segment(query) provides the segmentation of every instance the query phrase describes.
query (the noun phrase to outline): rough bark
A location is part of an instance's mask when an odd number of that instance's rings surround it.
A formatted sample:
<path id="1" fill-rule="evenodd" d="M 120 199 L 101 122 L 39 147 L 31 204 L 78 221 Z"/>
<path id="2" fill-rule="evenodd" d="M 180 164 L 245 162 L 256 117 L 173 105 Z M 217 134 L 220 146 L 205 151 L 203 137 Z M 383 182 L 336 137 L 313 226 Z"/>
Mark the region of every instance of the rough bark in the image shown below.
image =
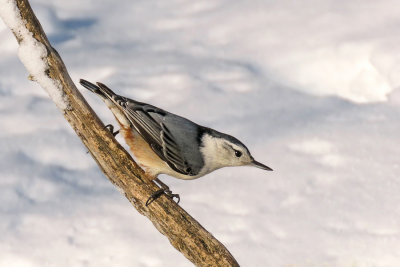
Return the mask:
<path id="1" fill-rule="evenodd" d="M 27 0 L 15 0 L 26 27 L 33 35 L 36 40 L 46 46 L 49 55 L 42 60 L 47 60 L 49 65 L 48 76 L 52 79 L 60 82 L 69 105 L 63 112 L 64 117 L 70 124 L 87 148 L 107 178 L 116 186 L 122 190 L 129 201 L 140 213 L 150 219 L 156 228 L 169 239 L 170 243 L 187 258 L 197 266 L 239 266 L 228 250 L 193 218 L 172 200 L 164 196 L 159 198 L 146 208 L 145 203 L 149 196 L 159 188 L 148 179 L 144 173 L 131 157 L 105 128 L 103 124 L 79 92 L 71 79 L 61 58 L 55 49 L 50 44 L 39 22 L 33 12 Z M 22 41 L 15 32 L 18 43 Z"/>

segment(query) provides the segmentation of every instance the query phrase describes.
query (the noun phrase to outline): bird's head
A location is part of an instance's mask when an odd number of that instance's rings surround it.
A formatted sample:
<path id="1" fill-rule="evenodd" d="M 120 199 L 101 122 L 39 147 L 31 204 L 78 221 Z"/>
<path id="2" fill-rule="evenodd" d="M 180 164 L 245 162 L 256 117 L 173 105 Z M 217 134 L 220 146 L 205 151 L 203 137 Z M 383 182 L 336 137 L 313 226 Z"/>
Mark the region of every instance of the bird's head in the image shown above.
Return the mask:
<path id="1" fill-rule="evenodd" d="M 202 140 L 202 147 L 201 151 L 205 160 L 205 164 L 209 166 L 212 169 L 216 169 L 229 166 L 253 166 L 265 170 L 272 171 L 272 169 L 265 165 L 255 160 L 251 154 L 248 149 L 244 144 L 234 137 L 229 135 L 218 132 L 213 130 L 212 132 L 204 134 Z"/>

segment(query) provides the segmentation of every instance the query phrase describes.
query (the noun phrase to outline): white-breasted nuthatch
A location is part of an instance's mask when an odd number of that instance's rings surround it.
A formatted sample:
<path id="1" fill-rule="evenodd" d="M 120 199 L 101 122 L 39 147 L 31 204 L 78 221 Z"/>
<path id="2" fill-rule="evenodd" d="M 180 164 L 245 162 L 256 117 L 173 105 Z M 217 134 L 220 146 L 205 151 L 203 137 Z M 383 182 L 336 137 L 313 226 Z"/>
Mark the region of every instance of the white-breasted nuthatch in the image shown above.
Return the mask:
<path id="1" fill-rule="evenodd" d="M 256 161 L 244 144 L 234 137 L 197 124 L 187 119 L 154 106 L 117 95 L 110 89 L 102 83 L 93 84 L 81 78 L 80 84 L 91 91 L 99 95 L 114 115 L 120 126 L 120 131 L 137 161 L 147 174 L 159 183 L 162 189 L 151 196 L 152 201 L 164 192 L 171 197 L 179 197 L 177 194 L 172 194 L 168 187 L 156 177 L 160 174 L 165 174 L 184 180 L 196 179 L 222 167 L 248 165 L 271 171 L 273 170 L 265 165 Z"/>

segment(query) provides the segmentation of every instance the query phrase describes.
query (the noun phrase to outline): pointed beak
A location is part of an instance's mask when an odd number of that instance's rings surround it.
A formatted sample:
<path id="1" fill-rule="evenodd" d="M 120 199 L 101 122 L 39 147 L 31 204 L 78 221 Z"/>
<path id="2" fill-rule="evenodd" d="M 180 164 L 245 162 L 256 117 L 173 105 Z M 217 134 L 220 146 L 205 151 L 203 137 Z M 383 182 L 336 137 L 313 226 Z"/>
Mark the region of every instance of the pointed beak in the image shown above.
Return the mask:
<path id="1" fill-rule="evenodd" d="M 254 160 L 250 163 L 250 166 L 252 166 L 265 170 L 270 171 L 274 171 L 271 168 L 261 163 Z"/>

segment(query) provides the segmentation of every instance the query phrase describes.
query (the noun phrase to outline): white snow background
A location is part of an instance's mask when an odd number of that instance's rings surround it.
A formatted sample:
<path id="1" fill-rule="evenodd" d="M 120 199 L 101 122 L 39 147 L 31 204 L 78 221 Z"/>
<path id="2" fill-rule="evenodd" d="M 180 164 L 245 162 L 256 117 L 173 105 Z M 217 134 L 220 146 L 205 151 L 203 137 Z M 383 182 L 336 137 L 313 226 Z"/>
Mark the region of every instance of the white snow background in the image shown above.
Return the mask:
<path id="1" fill-rule="evenodd" d="M 243 141 L 258 160 L 273 168 L 274 173 L 247 167 L 221 169 L 201 179 L 184 181 L 164 176 L 160 178 L 182 197 L 181 205 L 228 248 L 242 266 L 363 266 L 400 266 L 400 9 L 397 1 L 352 0 L 348 1 L 310 0 L 301 1 L 177 0 L 64 1 L 32 0 L 31 4 L 51 41 L 64 60 L 75 82 L 80 78 L 103 82 L 122 95 L 156 105 L 205 125 L 233 135 Z M 191 266 L 190 262 L 174 249 L 146 218 L 140 215 L 105 177 L 43 89 L 27 79 L 27 72 L 17 57 L 17 42 L 7 27 L 0 21 L 0 266 Z M 96 96 L 79 86 L 84 95 L 105 123 L 115 123 L 112 114 Z"/>

